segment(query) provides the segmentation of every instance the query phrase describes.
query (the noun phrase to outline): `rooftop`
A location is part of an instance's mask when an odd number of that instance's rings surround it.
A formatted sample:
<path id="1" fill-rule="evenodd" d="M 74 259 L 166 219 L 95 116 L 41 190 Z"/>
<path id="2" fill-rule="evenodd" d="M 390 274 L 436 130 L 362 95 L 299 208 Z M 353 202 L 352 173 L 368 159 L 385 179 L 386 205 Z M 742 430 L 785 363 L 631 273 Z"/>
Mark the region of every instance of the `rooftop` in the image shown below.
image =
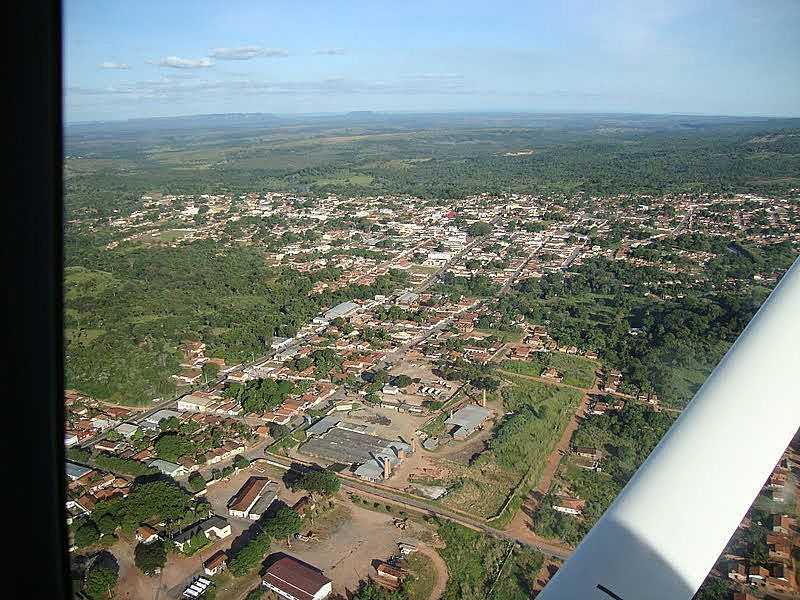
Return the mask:
<path id="1" fill-rule="evenodd" d="M 277 484 L 273 482 L 270 482 L 263 492 L 263 494 L 256 502 L 251 509 L 251 513 L 259 516 L 264 513 L 275 500 L 277 497 Z"/>
<path id="2" fill-rule="evenodd" d="M 290 556 L 284 556 L 272 564 L 266 571 L 263 579 L 264 583 L 272 586 L 299 600 L 313 600 L 314 596 L 325 586 L 332 582 L 320 570 Z"/>
<path id="3" fill-rule="evenodd" d="M 171 475 L 176 472 L 180 470 L 185 468 L 180 465 L 167 461 L 161 459 L 157 459 L 150 462 L 149 466 L 156 468 L 164 474 Z"/>
<path id="4" fill-rule="evenodd" d="M 307 435 L 320 435 L 326 433 L 340 421 L 342 420 L 342 417 L 337 415 L 327 415 L 311 426 L 306 431 Z"/>
<path id="5" fill-rule="evenodd" d="M 322 436 L 313 438 L 304 443 L 300 448 L 302 452 L 323 458 L 335 463 L 348 464 L 358 464 L 370 461 L 377 455 L 389 455 L 396 456 L 397 451 L 403 450 L 410 454 L 411 446 L 403 442 L 390 440 L 385 438 L 338 428 L 332 428 Z"/>
<path id="6" fill-rule="evenodd" d="M 339 317 L 342 317 L 358 309 L 359 305 L 351 301 L 347 301 L 339 304 L 330 309 L 323 314 L 323 318 L 329 321 Z"/>
<path id="7" fill-rule="evenodd" d="M 250 508 L 256 499 L 264 490 L 270 482 L 269 478 L 257 477 L 250 477 L 233 498 L 228 506 L 229 510 L 239 511 L 243 512 Z"/>
<path id="8" fill-rule="evenodd" d="M 66 464 L 66 473 L 69 478 L 73 480 L 76 480 L 88 473 L 93 469 L 67 461 Z"/>
<path id="9" fill-rule="evenodd" d="M 456 412 L 444 422 L 450 426 L 458 426 L 470 429 L 474 429 L 480 425 L 491 416 L 491 411 L 488 409 L 475 404 L 468 404 Z"/>
<path id="10" fill-rule="evenodd" d="M 150 423 L 157 424 L 162 420 L 172 417 L 181 417 L 179 412 L 167 409 L 162 409 L 151 415 L 144 420 Z"/>

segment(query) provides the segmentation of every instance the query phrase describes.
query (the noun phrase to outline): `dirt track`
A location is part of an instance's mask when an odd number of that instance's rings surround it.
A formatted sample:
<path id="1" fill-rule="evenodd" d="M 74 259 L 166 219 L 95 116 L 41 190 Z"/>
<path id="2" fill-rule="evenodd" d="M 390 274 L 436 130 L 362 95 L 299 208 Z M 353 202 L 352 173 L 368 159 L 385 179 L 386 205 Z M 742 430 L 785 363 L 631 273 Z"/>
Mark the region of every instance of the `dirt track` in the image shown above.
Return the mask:
<path id="1" fill-rule="evenodd" d="M 436 572 L 436 582 L 431 592 L 430 600 L 440 600 L 445 591 L 449 577 L 449 573 L 446 564 L 439 554 L 434 549 L 422 544 L 418 544 L 418 551 L 428 557 L 433 565 Z"/>

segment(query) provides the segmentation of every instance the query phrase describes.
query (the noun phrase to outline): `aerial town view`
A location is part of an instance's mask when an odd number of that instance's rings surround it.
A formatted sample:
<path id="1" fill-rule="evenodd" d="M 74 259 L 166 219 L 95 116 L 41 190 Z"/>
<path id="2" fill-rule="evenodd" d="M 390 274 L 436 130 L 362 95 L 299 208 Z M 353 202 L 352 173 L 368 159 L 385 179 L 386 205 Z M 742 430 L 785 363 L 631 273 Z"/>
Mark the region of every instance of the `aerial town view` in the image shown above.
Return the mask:
<path id="1" fill-rule="evenodd" d="M 507 600 L 537 597 L 645 460 L 800 253 L 800 119 L 590 114 L 481 113 L 466 111 L 448 114 L 347 112 L 313 116 L 276 116 L 265 112 L 67 124 L 65 132 L 65 254 L 64 288 L 67 517 L 75 598 L 367 600 Z M 697 595 L 698 600 L 800 599 L 799 441 L 798 435 L 778 463 Z M 758 431 L 736 431 L 729 443 L 743 444 Z"/>

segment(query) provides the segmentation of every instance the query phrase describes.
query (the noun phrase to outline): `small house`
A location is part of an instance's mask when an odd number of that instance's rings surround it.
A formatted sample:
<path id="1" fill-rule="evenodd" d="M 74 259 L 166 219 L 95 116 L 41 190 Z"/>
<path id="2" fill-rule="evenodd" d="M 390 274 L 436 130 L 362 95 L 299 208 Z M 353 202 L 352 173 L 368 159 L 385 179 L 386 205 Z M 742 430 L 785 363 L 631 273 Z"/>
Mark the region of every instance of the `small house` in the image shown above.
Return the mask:
<path id="1" fill-rule="evenodd" d="M 222 549 L 213 555 L 203 563 L 204 571 L 206 575 L 213 576 L 218 574 L 225 570 L 227 563 L 227 554 Z"/>

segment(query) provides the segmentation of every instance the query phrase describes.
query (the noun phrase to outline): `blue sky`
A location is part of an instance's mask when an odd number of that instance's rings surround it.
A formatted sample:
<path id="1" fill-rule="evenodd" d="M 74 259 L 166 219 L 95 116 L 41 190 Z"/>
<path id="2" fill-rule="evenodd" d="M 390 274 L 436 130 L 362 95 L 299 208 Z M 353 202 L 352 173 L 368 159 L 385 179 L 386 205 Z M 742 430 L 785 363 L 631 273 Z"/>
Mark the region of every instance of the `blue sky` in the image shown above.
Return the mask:
<path id="1" fill-rule="evenodd" d="M 362 110 L 397 111 L 592 111 L 800 116 L 800 0 L 714 0 L 480 1 L 265 1 L 174 1 L 98 2 L 94 0 L 65 0 L 65 105 L 67 121 L 235 112 L 305 113 Z"/>

